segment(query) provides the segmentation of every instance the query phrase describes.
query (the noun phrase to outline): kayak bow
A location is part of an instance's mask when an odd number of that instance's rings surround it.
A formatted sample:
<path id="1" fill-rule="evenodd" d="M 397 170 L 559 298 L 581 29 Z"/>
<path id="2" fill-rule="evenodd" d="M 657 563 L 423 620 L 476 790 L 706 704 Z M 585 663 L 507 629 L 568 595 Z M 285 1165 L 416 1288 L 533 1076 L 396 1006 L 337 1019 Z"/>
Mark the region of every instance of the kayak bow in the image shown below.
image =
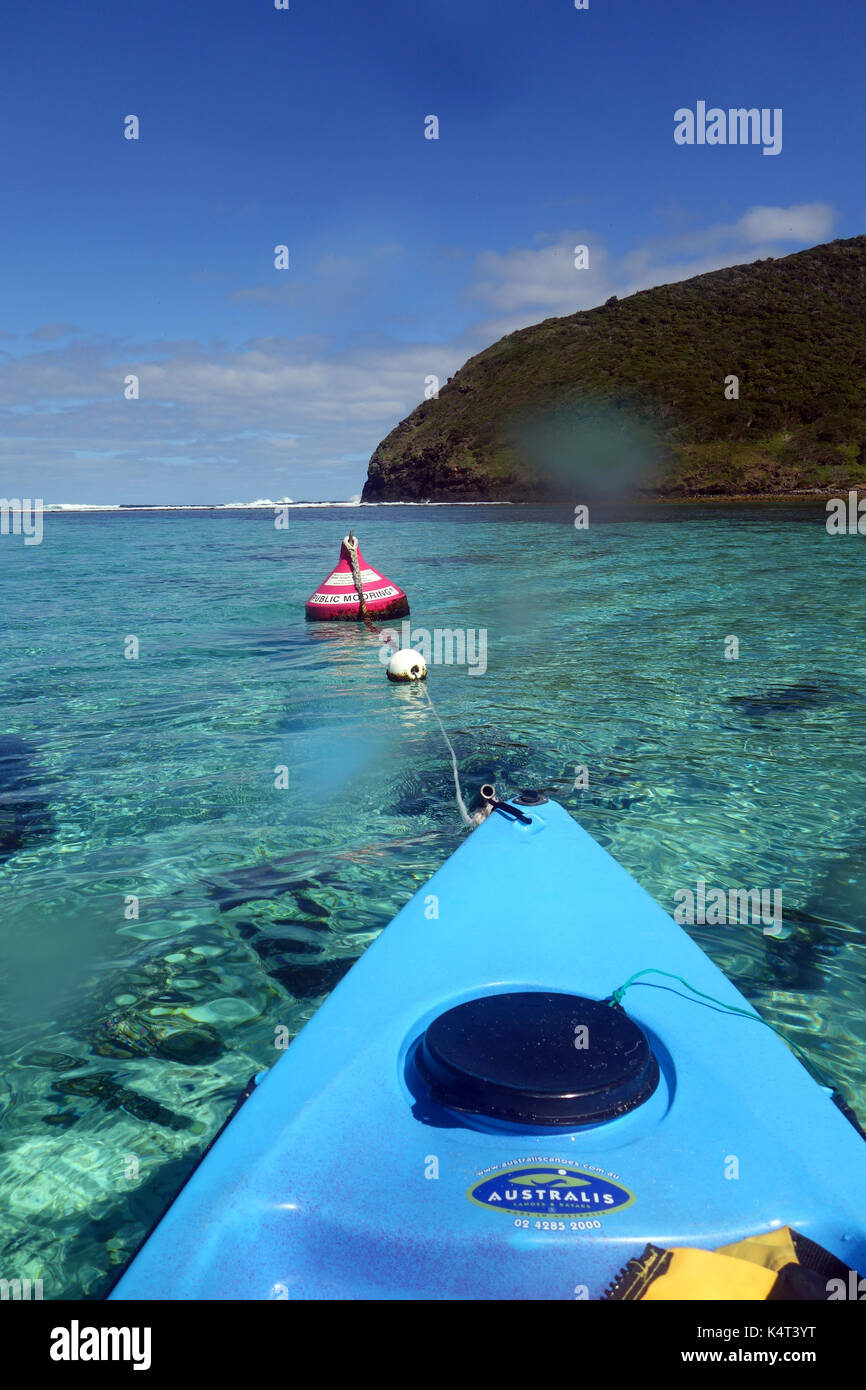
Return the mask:
<path id="1" fill-rule="evenodd" d="M 788 1224 L 856 1269 L 866 1267 L 866 1145 L 820 1086 L 695 943 L 559 805 L 527 793 L 518 817 L 497 810 L 485 820 L 374 942 L 237 1112 L 116 1286 L 114 1299 L 598 1299 L 618 1272 L 649 1243 L 713 1249 Z M 623 1007 L 611 998 L 628 977 L 650 968 L 681 976 L 714 1004 L 655 974 L 630 987 Z"/>

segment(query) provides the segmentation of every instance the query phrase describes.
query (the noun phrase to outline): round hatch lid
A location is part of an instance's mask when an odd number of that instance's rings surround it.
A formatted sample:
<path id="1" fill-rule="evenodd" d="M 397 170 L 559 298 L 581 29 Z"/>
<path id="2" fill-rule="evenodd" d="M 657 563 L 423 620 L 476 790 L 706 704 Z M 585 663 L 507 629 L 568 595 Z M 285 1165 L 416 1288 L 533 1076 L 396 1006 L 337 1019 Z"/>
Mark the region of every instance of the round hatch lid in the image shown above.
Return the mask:
<path id="1" fill-rule="evenodd" d="M 415 1064 L 434 1101 L 445 1108 L 523 1125 L 578 1126 L 612 1120 L 638 1107 L 652 1095 L 659 1082 L 659 1068 L 644 1032 L 619 1006 L 571 994 L 522 991 L 484 996 L 456 1006 L 436 1018 L 427 1029 L 417 1049 Z"/>

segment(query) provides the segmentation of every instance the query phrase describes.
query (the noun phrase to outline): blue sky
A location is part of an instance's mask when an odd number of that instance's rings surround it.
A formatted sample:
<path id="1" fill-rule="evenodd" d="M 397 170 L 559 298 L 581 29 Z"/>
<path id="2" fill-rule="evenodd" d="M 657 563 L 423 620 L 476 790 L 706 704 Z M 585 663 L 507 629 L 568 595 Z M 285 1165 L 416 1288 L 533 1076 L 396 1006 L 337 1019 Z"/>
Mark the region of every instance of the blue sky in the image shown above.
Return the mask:
<path id="1" fill-rule="evenodd" d="M 444 376 L 506 331 L 654 284 L 864 231 L 863 16 L 859 6 L 734 0 L 726 5 L 593 0 L 580 12 L 571 0 L 365 0 L 293 0 L 287 12 L 264 0 L 143 0 L 136 4 L 55 3 L 13 7 L 5 14 L 0 111 L 2 293 L 0 297 L 0 496 L 43 496 L 46 502 L 180 502 L 344 498 L 360 491 L 372 448 L 423 396 L 426 375 Z M 783 148 L 775 157 L 754 146 L 677 146 L 673 113 L 700 100 L 721 107 L 783 108 Z M 580 242 L 590 247 L 590 269 L 575 271 L 571 249 Z M 124 400 L 124 377 L 140 377 L 140 399 Z M 141 119 L 139 141 L 123 139 L 128 114 Z M 289 270 L 274 269 L 274 246 L 290 249 Z M 439 117 L 439 140 L 424 139 L 425 116 Z"/>

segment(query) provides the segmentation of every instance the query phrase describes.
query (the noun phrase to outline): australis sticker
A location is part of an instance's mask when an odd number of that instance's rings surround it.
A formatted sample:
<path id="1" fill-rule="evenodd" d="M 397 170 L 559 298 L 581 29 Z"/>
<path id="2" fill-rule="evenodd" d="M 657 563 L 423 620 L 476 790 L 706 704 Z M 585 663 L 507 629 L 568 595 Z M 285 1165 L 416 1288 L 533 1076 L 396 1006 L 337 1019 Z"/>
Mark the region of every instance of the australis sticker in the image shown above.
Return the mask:
<path id="1" fill-rule="evenodd" d="M 467 1196 L 478 1205 L 514 1213 L 550 1216 L 598 1215 L 623 1209 L 635 1202 L 635 1195 L 623 1186 L 602 1174 L 567 1166 L 533 1164 L 510 1166 L 485 1176 L 468 1189 Z"/>

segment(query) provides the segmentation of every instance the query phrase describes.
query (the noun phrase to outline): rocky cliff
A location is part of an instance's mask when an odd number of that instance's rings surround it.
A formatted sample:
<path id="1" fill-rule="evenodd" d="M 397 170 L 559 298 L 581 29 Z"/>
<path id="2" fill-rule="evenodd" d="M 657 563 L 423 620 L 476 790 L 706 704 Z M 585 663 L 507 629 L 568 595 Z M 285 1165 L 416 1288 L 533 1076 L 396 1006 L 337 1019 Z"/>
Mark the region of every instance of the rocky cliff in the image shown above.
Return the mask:
<path id="1" fill-rule="evenodd" d="M 776 493 L 853 486 L 866 480 L 866 237 L 860 236 L 789 255 L 709 273 L 511 333 L 469 360 L 441 390 L 437 399 L 425 400 L 378 445 L 370 463 L 362 500 L 535 500 L 553 496 L 579 499 L 585 492 L 665 497 Z"/>

